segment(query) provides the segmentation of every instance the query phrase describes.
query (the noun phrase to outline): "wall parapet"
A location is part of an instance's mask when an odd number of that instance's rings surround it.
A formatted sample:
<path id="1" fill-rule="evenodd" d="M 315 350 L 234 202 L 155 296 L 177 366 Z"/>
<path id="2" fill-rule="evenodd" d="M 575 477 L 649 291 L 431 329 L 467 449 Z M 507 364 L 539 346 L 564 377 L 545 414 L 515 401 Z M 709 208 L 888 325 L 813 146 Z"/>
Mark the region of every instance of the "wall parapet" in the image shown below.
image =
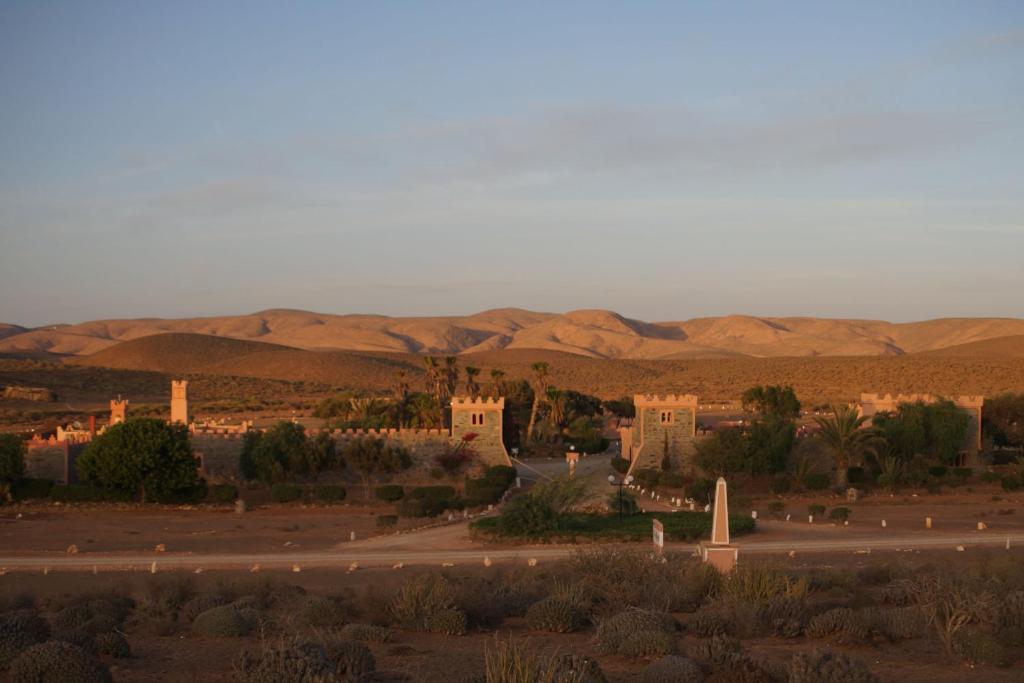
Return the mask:
<path id="1" fill-rule="evenodd" d="M 696 409 L 699 404 L 699 400 L 697 396 L 692 394 L 667 394 L 663 395 L 651 394 L 636 394 L 634 397 L 634 405 L 639 408 L 646 407 L 684 407 Z"/>
<path id="2" fill-rule="evenodd" d="M 931 394 L 899 394 L 893 395 L 889 393 L 882 395 L 875 393 L 861 393 L 860 404 L 879 404 L 896 406 L 900 404 L 921 402 L 929 404 L 945 399 L 951 400 L 956 405 L 962 407 L 982 407 L 986 398 L 982 395 L 963 395 L 944 397 Z"/>
<path id="3" fill-rule="evenodd" d="M 496 410 L 500 410 L 504 409 L 505 403 L 505 397 L 500 397 L 496 398 L 492 397 L 479 397 L 475 398 L 467 397 L 452 397 L 452 408 L 479 408 Z"/>

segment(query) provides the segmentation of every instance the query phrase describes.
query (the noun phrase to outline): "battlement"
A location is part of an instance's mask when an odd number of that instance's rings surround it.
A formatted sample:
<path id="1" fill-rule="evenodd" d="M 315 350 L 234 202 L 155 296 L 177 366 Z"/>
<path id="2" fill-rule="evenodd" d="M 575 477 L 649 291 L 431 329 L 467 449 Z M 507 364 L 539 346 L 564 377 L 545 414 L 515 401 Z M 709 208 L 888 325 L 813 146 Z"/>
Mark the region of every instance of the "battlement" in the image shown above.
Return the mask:
<path id="1" fill-rule="evenodd" d="M 421 429 L 417 428 L 405 429 L 356 429 L 350 428 L 344 430 L 336 429 L 329 432 L 336 437 L 354 437 L 403 438 L 410 437 L 414 438 L 427 437 L 448 438 L 449 434 L 448 430 L 442 429 Z"/>
<path id="2" fill-rule="evenodd" d="M 929 394 L 898 394 L 894 396 L 888 393 L 883 396 L 877 393 L 862 393 L 860 399 L 861 404 L 881 405 L 894 408 L 901 404 L 922 402 L 927 404 L 934 403 L 944 398 Z M 961 395 L 954 397 L 947 397 L 956 405 L 960 407 L 980 408 L 983 406 L 985 397 L 981 395 Z"/>
<path id="3" fill-rule="evenodd" d="M 475 398 L 465 397 L 452 397 L 452 409 L 476 409 L 503 410 L 505 405 L 505 401 L 504 397 L 495 398 L 493 397 L 479 397 Z"/>
<path id="4" fill-rule="evenodd" d="M 652 407 L 657 408 L 666 407 L 683 407 L 697 409 L 699 402 L 698 396 L 691 394 L 668 394 L 664 395 L 642 394 L 636 394 L 634 397 L 634 403 L 637 408 Z"/>

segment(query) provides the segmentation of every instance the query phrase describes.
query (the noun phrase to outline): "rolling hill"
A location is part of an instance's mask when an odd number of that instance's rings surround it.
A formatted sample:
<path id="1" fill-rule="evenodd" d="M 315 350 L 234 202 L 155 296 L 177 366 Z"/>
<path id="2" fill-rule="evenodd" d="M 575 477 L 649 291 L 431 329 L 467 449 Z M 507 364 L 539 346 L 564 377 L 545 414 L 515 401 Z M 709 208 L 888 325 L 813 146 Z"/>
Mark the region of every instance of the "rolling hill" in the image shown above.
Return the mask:
<path id="1" fill-rule="evenodd" d="M 119 344 L 156 335 L 187 334 L 269 344 L 305 351 L 452 355 L 523 349 L 557 351 L 593 358 L 642 360 L 752 357 L 757 358 L 817 356 L 899 356 L 1024 335 L 1024 320 L 1011 318 L 952 318 L 908 323 L 798 317 L 760 317 L 735 315 L 670 322 L 645 322 L 600 309 L 554 314 L 505 307 L 465 316 L 393 317 L 374 315 L 331 315 L 286 309 L 274 309 L 248 315 L 201 318 L 106 320 L 31 329 L 0 324 L 0 355 L 91 357 L 115 363 L 114 356 L 95 356 Z M 1016 345 L 1007 341 L 983 352 L 988 356 L 1004 348 L 1012 353 Z M 232 347 L 231 358 L 238 358 L 242 347 Z"/>

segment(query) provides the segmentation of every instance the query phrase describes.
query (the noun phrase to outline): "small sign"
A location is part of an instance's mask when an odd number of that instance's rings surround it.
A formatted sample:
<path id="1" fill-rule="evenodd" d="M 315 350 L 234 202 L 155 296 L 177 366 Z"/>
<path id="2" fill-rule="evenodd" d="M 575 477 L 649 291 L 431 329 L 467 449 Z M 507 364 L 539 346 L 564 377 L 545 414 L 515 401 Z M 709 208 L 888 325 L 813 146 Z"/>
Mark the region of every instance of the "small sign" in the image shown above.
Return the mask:
<path id="1" fill-rule="evenodd" d="M 663 552 L 664 546 L 664 529 L 663 525 L 659 520 L 655 519 L 653 522 L 653 542 L 656 550 L 659 554 Z"/>

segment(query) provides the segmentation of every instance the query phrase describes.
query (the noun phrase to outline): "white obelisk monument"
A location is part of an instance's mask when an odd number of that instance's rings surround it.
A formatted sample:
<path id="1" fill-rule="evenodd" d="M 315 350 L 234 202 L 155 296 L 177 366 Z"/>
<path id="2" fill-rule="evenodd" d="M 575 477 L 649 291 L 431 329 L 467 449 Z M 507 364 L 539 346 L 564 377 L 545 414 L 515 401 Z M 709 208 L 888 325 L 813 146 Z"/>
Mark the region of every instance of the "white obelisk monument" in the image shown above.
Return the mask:
<path id="1" fill-rule="evenodd" d="M 717 480 L 713 511 L 713 523 L 710 543 L 701 545 L 701 552 L 704 561 L 722 573 L 726 573 L 732 570 L 738 562 L 738 548 L 730 545 L 727 491 L 727 485 L 725 479 L 721 477 Z"/>

